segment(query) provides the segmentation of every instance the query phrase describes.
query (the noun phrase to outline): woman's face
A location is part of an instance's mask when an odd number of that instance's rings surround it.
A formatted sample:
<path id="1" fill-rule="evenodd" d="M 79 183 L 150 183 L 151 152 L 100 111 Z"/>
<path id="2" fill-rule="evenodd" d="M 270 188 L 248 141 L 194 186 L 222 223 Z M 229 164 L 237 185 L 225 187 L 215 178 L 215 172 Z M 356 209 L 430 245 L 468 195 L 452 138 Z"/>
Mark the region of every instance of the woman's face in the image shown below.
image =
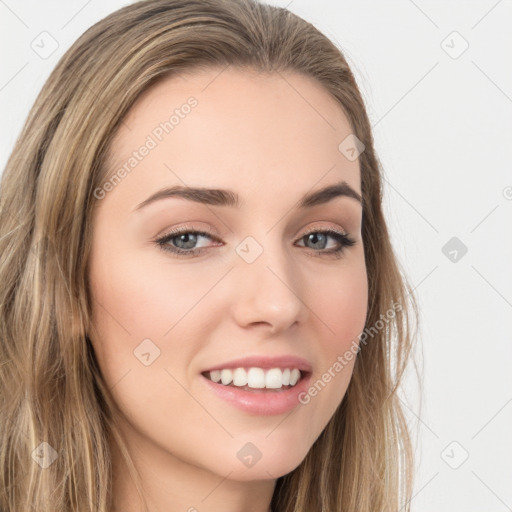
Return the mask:
<path id="1" fill-rule="evenodd" d="M 123 431 L 140 458 L 162 467 L 193 467 L 240 482 L 281 477 L 299 465 L 340 404 L 350 380 L 355 359 L 339 361 L 364 329 L 367 301 L 367 279 L 361 231 L 362 214 L 359 160 L 346 157 L 346 139 L 351 133 L 349 122 L 336 102 L 315 81 L 292 72 L 262 74 L 230 68 L 203 70 L 163 80 L 143 95 L 128 114 L 112 145 L 110 168 L 115 177 L 94 193 L 99 198 L 95 212 L 89 275 L 93 304 L 93 331 L 90 336 L 103 375 L 124 418 Z M 314 197 L 315 192 L 337 184 L 337 192 Z M 180 194 L 157 194 L 163 189 L 179 189 Z M 220 377 L 227 383 L 232 376 L 237 385 L 212 382 Z M 299 381 L 290 388 L 298 371 L 302 370 Z M 345 246 L 343 235 L 355 242 Z M 226 192 L 205 192 L 219 188 Z"/>

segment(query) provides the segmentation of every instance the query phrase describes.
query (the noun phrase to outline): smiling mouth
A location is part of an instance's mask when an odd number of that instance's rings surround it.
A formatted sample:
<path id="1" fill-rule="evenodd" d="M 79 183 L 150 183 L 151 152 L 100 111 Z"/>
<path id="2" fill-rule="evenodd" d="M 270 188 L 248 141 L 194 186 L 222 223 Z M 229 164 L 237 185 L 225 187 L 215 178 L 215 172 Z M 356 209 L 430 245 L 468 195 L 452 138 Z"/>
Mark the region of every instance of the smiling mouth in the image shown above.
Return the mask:
<path id="1" fill-rule="evenodd" d="M 237 388 L 241 390 L 254 392 L 283 391 L 295 387 L 308 373 L 295 368 L 274 368 L 266 369 L 254 367 L 248 368 L 244 368 L 240 367 L 235 369 L 226 369 L 203 372 L 202 375 L 213 382 L 224 386 Z"/>

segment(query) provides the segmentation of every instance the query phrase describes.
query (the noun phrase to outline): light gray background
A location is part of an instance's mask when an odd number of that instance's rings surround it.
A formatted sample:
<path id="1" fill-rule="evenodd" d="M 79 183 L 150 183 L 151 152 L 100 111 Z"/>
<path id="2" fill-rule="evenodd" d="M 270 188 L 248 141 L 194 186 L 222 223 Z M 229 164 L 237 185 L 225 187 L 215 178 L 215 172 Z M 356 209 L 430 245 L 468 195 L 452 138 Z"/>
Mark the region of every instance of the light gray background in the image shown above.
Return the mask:
<path id="1" fill-rule="evenodd" d="M 268 3 L 287 7 L 319 28 L 342 48 L 362 90 L 374 130 L 376 148 L 385 172 L 385 206 L 395 248 L 418 297 L 421 311 L 421 349 L 416 356 L 422 369 L 423 402 L 421 404 L 414 374 L 407 378 L 403 400 L 414 435 L 418 468 L 412 507 L 415 512 L 502 512 L 512 509 L 512 374 L 510 370 L 512 359 L 512 171 L 512 4 L 510 0 L 453 1 L 399 0 L 388 1 L 276 0 Z M 1 69 L 0 74 L 0 168 L 3 169 L 22 124 L 39 90 L 62 54 L 88 26 L 129 2 L 114 0 L 28 1 L 0 0 Z M 455 245 L 444 246 L 455 236 Z"/>

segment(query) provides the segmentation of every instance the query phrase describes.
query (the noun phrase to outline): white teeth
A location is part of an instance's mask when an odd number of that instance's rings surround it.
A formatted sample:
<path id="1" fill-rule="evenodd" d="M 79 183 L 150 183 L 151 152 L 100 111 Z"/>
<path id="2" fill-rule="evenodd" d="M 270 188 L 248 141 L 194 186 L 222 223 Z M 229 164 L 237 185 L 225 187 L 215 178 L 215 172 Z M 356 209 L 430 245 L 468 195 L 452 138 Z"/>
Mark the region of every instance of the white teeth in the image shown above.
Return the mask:
<path id="1" fill-rule="evenodd" d="M 277 369 L 272 369 L 268 370 L 265 376 L 265 387 L 272 389 L 278 389 L 283 386 L 282 377 L 282 370 L 275 368 Z"/>
<path id="2" fill-rule="evenodd" d="M 211 371 L 210 374 L 210 379 L 214 382 L 219 382 L 221 379 L 221 371 Z"/>
<path id="3" fill-rule="evenodd" d="M 300 377 L 300 372 L 298 369 L 294 369 L 291 371 L 290 378 L 290 385 L 293 386 L 296 384 Z"/>
<path id="4" fill-rule="evenodd" d="M 296 385 L 301 376 L 300 370 L 287 368 L 283 370 L 276 368 L 265 370 L 261 368 L 252 367 L 248 369 L 242 368 L 217 370 L 209 372 L 209 377 L 213 382 L 240 387 L 246 386 L 256 389 L 279 389 L 285 386 L 292 386 Z"/>
<path id="5" fill-rule="evenodd" d="M 252 388 L 260 389 L 265 387 L 265 373 L 263 369 L 259 368 L 250 368 L 247 374 L 247 385 Z"/>
<path id="6" fill-rule="evenodd" d="M 248 384 L 248 377 L 246 371 L 242 368 L 238 368 L 234 370 L 233 375 L 233 385 L 238 386 L 240 387 L 245 386 Z"/>
<path id="7" fill-rule="evenodd" d="M 225 369 L 221 371 L 221 381 L 223 385 L 228 385 L 232 382 L 233 378 L 232 371 L 228 369 Z"/>

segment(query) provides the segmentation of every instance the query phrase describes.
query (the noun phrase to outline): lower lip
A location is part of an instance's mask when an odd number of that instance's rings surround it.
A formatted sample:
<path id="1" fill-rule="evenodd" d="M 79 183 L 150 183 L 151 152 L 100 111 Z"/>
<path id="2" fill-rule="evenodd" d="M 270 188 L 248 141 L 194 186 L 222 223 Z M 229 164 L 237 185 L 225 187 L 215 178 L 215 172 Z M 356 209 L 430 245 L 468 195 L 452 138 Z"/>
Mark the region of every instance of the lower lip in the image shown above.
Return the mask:
<path id="1" fill-rule="evenodd" d="M 230 404 L 245 412 L 263 416 L 272 415 L 279 415 L 290 411 L 300 404 L 299 398 L 299 394 L 306 392 L 311 376 L 310 372 L 293 387 L 283 390 L 274 390 L 256 389 L 253 391 L 245 391 L 233 386 L 227 386 L 214 382 L 202 375 L 201 377 L 212 392 Z"/>

